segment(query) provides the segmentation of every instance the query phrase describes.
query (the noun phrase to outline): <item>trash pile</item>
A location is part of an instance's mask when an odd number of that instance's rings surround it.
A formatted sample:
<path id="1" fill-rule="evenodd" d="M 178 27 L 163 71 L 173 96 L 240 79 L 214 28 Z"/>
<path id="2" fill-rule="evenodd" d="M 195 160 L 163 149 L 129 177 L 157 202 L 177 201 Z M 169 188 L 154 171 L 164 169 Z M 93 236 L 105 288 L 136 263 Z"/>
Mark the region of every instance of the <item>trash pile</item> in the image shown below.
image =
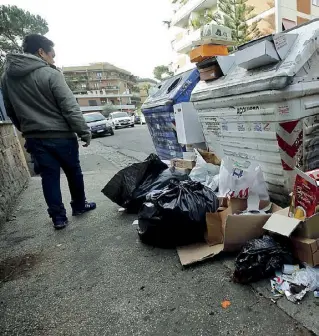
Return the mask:
<path id="1" fill-rule="evenodd" d="M 228 157 L 219 160 L 214 154 L 200 149 L 194 149 L 192 159 L 173 159 L 169 162 L 160 160 L 157 155 L 151 154 L 144 162 L 136 163 L 118 172 L 102 190 L 107 197 L 130 213 L 137 214 L 137 232 L 143 243 L 162 248 L 176 248 L 182 265 L 186 266 L 213 257 L 223 252 L 239 252 L 235 262 L 234 282 L 245 284 L 272 277 L 271 288 L 275 298 L 286 296 L 289 301 L 296 303 L 300 302 L 307 292 L 312 291 L 318 296 L 319 282 L 319 269 L 314 267 L 319 265 L 319 222 L 316 210 L 308 195 L 317 200 L 319 174 L 319 170 L 306 173 L 296 170 L 297 176 L 290 208 L 283 209 L 270 201 L 265 181 L 260 166 L 250 162 L 240 162 Z M 298 263 L 305 264 L 305 268 L 300 268 Z"/>
<path id="2" fill-rule="evenodd" d="M 318 167 L 317 156 L 309 148 L 318 141 L 318 124 L 317 110 L 309 107 L 309 100 L 319 96 L 316 92 L 317 83 L 309 74 L 316 72 L 317 45 L 319 22 L 314 21 L 288 32 L 267 36 L 240 46 L 236 52 L 228 56 L 228 47 L 232 45 L 230 28 L 209 24 L 199 29 L 200 36 L 191 42 L 190 59 L 196 65 L 191 78 L 189 73 L 181 74 L 165 81 L 159 86 L 160 90 L 143 105 L 151 135 L 159 158 L 170 160 L 163 162 L 155 155 L 150 156 L 147 160 L 118 173 L 103 190 L 106 196 L 138 217 L 135 222 L 140 239 L 145 243 L 163 247 L 176 247 L 181 264 L 187 266 L 216 256 L 226 252 L 238 253 L 235 263 L 234 281 L 243 285 L 270 277 L 274 298 L 285 296 L 288 300 L 297 303 L 311 290 L 318 296 L 318 281 L 312 281 L 317 273 L 319 264 L 319 170 L 304 172 L 294 167 L 299 166 L 306 170 Z M 274 202 L 291 205 L 283 209 Z M 302 59 L 302 63 L 295 63 L 296 58 Z M 302 82 L 307 82 L 307 87 L 302 86 Z"/>
<path id="3" fill-rule="evenodd" d="M 298 265 L 283 265 L 282 271 L 276 271 L 275 276 L 271 281 L 271 290 L 275 298 L 279 298 L 284 296 L 290 301 L 294 303 L 300 303 L 300 302 L 308 292 L 314 292 L 314 297 L 318 297 L 319 283 L 319 268 L 312 268 L 305 264 L 305 268 L 300 269 Z"/>

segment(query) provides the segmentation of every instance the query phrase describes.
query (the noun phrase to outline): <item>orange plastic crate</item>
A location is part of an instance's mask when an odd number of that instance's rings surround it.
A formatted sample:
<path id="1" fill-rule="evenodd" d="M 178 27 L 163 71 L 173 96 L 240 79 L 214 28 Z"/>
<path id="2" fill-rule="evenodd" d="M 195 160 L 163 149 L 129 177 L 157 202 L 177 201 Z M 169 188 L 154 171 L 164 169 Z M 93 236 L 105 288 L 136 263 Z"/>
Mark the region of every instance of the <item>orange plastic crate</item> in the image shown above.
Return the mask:
<path id="1" fill-rule="evenodd" d="M 205 45 L 197 47 L 190 52 L 190 59 L 192 63 L 195 63 L 200 62 L 210 57 L 217 56 L 227 56 L 228 54 L 228 50 L 227 46 L 217 45 Z"/>

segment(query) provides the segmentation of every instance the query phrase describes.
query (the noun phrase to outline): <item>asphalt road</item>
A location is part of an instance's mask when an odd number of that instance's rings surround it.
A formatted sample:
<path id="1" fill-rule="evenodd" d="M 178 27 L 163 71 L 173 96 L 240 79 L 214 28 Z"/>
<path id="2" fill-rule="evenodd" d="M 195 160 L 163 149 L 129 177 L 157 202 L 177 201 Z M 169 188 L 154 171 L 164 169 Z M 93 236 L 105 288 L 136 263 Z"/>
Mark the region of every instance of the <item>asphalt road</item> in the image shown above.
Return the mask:
<path id="1" fill-rule="evenodd" d="M 88 199 L 97 201 L 97 210 L 80 218 L 70 218 L 70 224 L 66 230 L 55 233 L 45 212 L 45 205 L 41 191 L 41 180 L 37 177 L 33 178 L 28 189 L 24 192 L 11 220 L 0 228 L 0 335 L 42 335 L 49 336 L 64 335 L 68 336 L 79 335 L 87 336 L 94 335 L 127 336 L 136 335 L 149 336 L 174 335 L 178 336 L 249 335 L 291 335 L 298 336 L 311 334 L 269 300 L 262 297 L 250 287 L 237 285 L 231 282 L 231 272 L 224 265 L 225 256 L 188 268 L 181 267 L 175 250 L 163 250 L 142 245 L 131 222 L 137 217 L 118 213 L 118 206 L 109 201 L 100 191 L 107 182 L 120 168 L 138 160 L 154 150 L 146 126 L 139 126 L 133 129 L 116 130 L 116 136 L 94 139 L 90 147 L 81 151 L 81 160 L 84 172 Z M 70 201 L 66 180 L 62 176 L 62 187 L 65 205 Z M 226 310 L 221 305 L 222 300 L 229 300 L 231 304 Z"/>

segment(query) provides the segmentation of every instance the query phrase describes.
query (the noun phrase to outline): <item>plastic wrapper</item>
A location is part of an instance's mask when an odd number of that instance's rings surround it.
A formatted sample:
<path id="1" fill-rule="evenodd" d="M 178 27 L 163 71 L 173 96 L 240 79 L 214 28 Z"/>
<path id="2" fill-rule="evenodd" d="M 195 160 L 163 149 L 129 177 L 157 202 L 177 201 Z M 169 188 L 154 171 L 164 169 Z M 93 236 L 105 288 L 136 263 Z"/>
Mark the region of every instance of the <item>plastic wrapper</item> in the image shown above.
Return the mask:
<path id="1" fill-rule="evenodd" d="M 217 165 L 211 163 L 207 163 L 199 152 L 195 149 L 196 159 L 196 164 L 194 168 L 192 170 L 189 176 L 193 181 L 200 182 L 204 185 L 215 191 L 218 189 L 219 177 L 219 173 L 220 167 Z"/>
<path id="2" fill-rule="evenodd" d="M 191 181 L 178 182 L 174 181 L 162 190 L 153 192 L 147 195 L 147 202 L 144 203 L 138 215 L 139 225 L 139 234 L 142 241 L 152 245 L 164 247 L 172 247 L 187 244 L 198 241 L 203 240 L 206 229 L 206 212 L 214 212 L 219 208 L 219 203 L 218 199 L 212 190 L 204 186 L 200 183 Z"/>
<path id="3" fill-rule="evenodd" d="M 272 237 L 266 235 L 259 239 L 255 239 L 248 242 L 242 249 L 236 259 L 235 264 L 234 281 L 236 282 L 245 284 L 253 282 L 272 276 L 276 270 L 281 269 L 284 264 L 292 264 L 293 260 L 291 253 L 285 248 L 275 241 Z"/>
<path id="4" fill-rule="evenodd" d="M 219 183 L 219 197 L 228 197 L 234 198 L 247 199 L 250 194 L 258 195 L 259 200 L 269 200 L 269 196 L 266 183 L 265 182 L 262 171 L 259 165 L 250 162 L 242 163 L 234 161 L 230 157 L 225 157 L 222 161 L 220 170 Z"/>
<path id="5" fill-rule="evenodd" d="M 170 170 L 166 164 L 161 161 L 157 155 L 151 154 L 144 162 L 136 163 L 129 166 L 123 169 L 116 174 L 114 176 L 107 184 L 102 191 L 110 200 L 122 207 L 126 208 L 129 213 L 137 213 L 145 200 L 146 195 L 151 191 L 157 189 L 161 189 L 169 184 L 172 179 L 181 181 L 190 179 L 187 175 L 177 171 Z"/>
<path id="6" fill-rule="evenodd" d="M 293 282 L 299 285 L 303 285 L 303 286 L 307 287 L 308 290 L 313 291 L 314 291 L 319 288 L 319 267 L 313 268 L 306 266 L 306 268 L 300 270 L 294 273 L 294 275 Z"/>

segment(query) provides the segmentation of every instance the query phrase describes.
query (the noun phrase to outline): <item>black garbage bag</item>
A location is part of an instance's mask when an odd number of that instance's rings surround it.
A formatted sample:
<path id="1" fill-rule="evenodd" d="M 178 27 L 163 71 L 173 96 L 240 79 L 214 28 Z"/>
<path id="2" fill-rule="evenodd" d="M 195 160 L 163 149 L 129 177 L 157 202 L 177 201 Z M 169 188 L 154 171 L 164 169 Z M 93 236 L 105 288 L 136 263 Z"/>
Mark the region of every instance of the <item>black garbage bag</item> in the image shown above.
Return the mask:
<path id="1" fill-rule="evenodd" d="M 160 189 L 169 184 L 171 179 L 182 180 L 189 179 L 188 175 L 168 169 L 167 165 L 161 161 L 157 155 L 152 154 L 143 162 L 135 163 L 123 169 L 116 174 L 114 176 L 107 184 L 102 191 L 110 200 L 127 209 L 128 213 L 137 213 L 145 200 L 146 200 L 146 196 L 151 190 Z"/>
<path id="2" fill-rule="evenodd" d="M 271 237 L 265 234 L 262 238 L 249 241 L 242 249 L 235 262 L 235 269 L 233 277 L 234 281 L 239 283 L 246 284 L 258 281 L 262 279 L 267 278 L 273 275 L 275 271 L 281 269 L 284 264 L 293 264 L 293 258 L 291 253 L 287 247 L 280 244 Z"/>
<path id="3" fill-rule="evenodd" d="M 171 183 L 162 190 L 155 191 L 147 195 L 147 200 L 143 205 L 138 215 L 139 228 L 138 232 L 141 239 L 144 243 L 162 247 L 173 247 L 203 240 L 206 229 L 206 212 L 214 212 L 219 208 L 219 203 L 218 199 L 212 190 L 204 186 L 200 182 L 186 181 L 179 182 L 177 181 L 171 181 Z"/>

